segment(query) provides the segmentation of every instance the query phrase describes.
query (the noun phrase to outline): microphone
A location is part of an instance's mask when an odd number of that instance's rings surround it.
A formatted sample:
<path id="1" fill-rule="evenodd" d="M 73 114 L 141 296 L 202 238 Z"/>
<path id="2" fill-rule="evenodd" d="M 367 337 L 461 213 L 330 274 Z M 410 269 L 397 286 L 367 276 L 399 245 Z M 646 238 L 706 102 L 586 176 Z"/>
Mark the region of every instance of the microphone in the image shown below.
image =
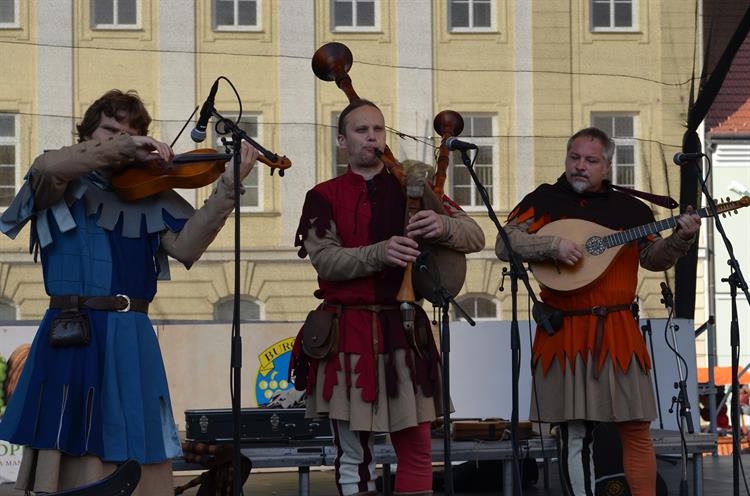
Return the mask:
<path id="1" fill-rule="evenodd" d="M 661 282 L 660 285 L 662 296 L 661 302 L 668 308 L 673 308 L 673 294 L 670 288 L 665 282 Z"/>
<path id="2" fill-rule="evenodd" d="M 700 152 L 688 153 L 677 152 L 673 157 L 673 162 L 677 165 L 685 165 L 689 161 L 700 158 L 704 156 L 704 154 Z"/>
<path id="3" fill-rule="evenodd" d="M 200 115 L 195 127 L 191 132 L 191 139 L 198 144 L 206 139 L 206 129 L 210 118 L 214 110 L 214 100 L 218 87 L 219 79 L 217 79 L 211 87 L 209 95 L 203 104 L 200 111 Z"/>
<path id="4" fill-rule="evenodd" d="M 476 144 L 465 142 L 458 139 L 454 137 L 449 137 L 444 142 L 447 148 L 450 150 L 460 151 L 477 150 L 478 148 Z"/>

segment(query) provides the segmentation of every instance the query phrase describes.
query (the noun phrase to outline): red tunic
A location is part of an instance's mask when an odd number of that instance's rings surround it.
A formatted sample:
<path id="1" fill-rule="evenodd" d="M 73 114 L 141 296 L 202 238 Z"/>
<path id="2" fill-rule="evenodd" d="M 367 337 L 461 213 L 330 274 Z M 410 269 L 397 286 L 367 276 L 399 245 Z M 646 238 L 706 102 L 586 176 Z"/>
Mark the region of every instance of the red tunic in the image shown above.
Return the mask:
<path id="1" fill-rule="evenodd" d="M 347 355 L 344 363 L 349 367 L 348 355 L 355 354 L 361 356 L 355 371 L 347 370 L 347 380 L 356 373 L 357 381 L 353 386 L 361 390 L 362 400 L 373 403 L 377 397 L 376 355 L 383 354 L 389 357 L 386 363 L 386 387 L 389 396 L 397 396 L 397 384 L 395 367 L 392 361 L 392 351 L 400 348 L 409 349 L 399 310 L 395 308 L 377 312 L 373 327 L 373 312 L 364 309 L 346 308 L 353 305 L 379 305 L 398 306 L 395 298 L 403 277 L 403 268 L 388 267 L 383 270 L 363 277 L 341 281 L 326 281 L 318 278 L 319 288 L 314 295 L 328 304 L 344 304 L 340 319 L 339 351 Z M 384 170 L 373 178 L 368 186 L 364 178 L 349 169 L 346 174 L 315 186 L 307 195 L 303 209 L 296 245 L 301 247 L 300 256 L 305 257 L 304 241 L 311 227 L 315 228 L 317 237 L 322 238 L 335 225 L 342 247 L 346 248 L 367 246 L 404 233 L 405 221 L 405 199 L 398 181 Z M 413 384 L 420 386 L 424 396 L 431 397 L 438 379 L 438 355 L 427 316 L 418 306 L 416 324 L 417 343 L 423 343 L 422 358 L 413 353 L 406 354 Z M 315 386 L 318 361 L 310 359 L 301 351 L 301 331 L 295 343 L 290 369 L 296 387 L 310 394 Z M 326 367 L 323 397 L 327 400 L 331 398 L 340 365 L 339 360 L 329 360 Z M 335 307 L 324 305 L 333 312 Z"/>

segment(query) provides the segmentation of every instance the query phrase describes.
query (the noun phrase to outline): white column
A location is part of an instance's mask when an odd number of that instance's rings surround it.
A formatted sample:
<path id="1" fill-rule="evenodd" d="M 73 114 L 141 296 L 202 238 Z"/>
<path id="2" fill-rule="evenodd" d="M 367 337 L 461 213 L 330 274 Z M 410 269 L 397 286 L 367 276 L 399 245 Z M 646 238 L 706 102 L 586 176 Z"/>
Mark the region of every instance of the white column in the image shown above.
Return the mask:
<path id="1" fill-rule="evenodd" d="M 417 136 L 427 136 L 435 134 L 432 125 L 435 112 L 433 105 L 432 55 L 433 37 L 432 30 L 433 4 L 430 0 L 412 0 L 396 2 L 396 29 L 397 62 L 398 66 L 417 67 L 421 69 L 411 69 L 401 68 L 397 70 L 397 108 L 398 122 L 391 124 L 400 131 Z M 397 142 L 390 140 L 394 147 L 394 155 L 400 159 L 416 159 L 432 164 L 432 149 L 412 140 L 401 140 Z"/>
<path id="2" fill-rule="evenodd" d="M 278 3 L 280 34 L 280 68 L 279 115 L 282 125 L 278 152 L 296 160 L 287 177 L 281 178 L 275 176 L 274 180 L 279 182 L 281 194 L 281 245 L 286 246 L 293 242 L 306 192 L 316 184 L 316 159 L 315 80 L 310 66 L 312 56 L 316 48 L 315 39 L 315 2 L 307 1 L 283 1 Z"/>
<path id="3" fill-rule="evenodd" d="M 515 18 L 515 86 L 515 121 L 516 125 L 515 134 L 520 137 L 516 139 L 516 154 L 515 158 L 517 179 L 516 185 L 517 201 L 519 201 L 534 188 L 534 141 L 532 137 L 534 133 L 534 118 L 533 79 L 531 71 L 533 67 L 532 52 L 532 1 L 522 1 L 513 3 Z"/>
<path id="4" fill-rule="evenodd" d="M 175 138 L 196 104 L 196 74 L 195 53 L 196 47 L 195 24 L 196 0 L 160 0 L 158 4 L 159 12 L 159 73 L 158 116 L 153 116 L 159 119 L 158 127 L 161 140 L 170 143 Z M 176 153 L 184 152 L 194 147 L 189 137 L 191 128 L 187 127 L 174 147 Z M 178 190 L 189 201 L 194 203 L 196 190 Z M 152 125 L 152 132 L 157 128 Z M 145 94 L 146 99 L 151 97 Z"/>
<path id="5" fill-rule="evenodd" d="M 53 2 L 43 2 L 36 10 L 38 44 L 36 72 L 37 72 L 37 100 L 36 113 L 38 113 L 36 134 L 39 153 L 47 149 L 56 149 L 73 143 L 74 118 L 73 99 L 73 13 L 72 0 L 57 0 Z"/>

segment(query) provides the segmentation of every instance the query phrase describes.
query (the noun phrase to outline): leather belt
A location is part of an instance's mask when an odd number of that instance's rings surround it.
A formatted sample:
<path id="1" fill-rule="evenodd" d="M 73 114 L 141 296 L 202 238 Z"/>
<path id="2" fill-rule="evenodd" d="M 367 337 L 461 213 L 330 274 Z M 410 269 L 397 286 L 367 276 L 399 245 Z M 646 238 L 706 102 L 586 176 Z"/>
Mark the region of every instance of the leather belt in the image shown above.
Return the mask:
<path id="1" fill-rule="evenodd" d="M 148 313 L 149 302 L 144 299 L 139 299 L 131 298 L 126 295 L 120 294 L 112 296 L 82 296 L 74 295 L 50 296 L 50 308 L 65 309 L 77 309 L 86 308 L 96 310 L 124 312 L 133 311 L 143 313 Z"/>
<path id="2" fill-rule="evenodd" d="M 595 362 L 594 367 L 594 377 L 598 379 L 599 374 L 598 365 L 603 336 L 604 325 L 604 321 L 607 315 L 611 313 L 628 310 L 632 310 L 632 303 L 623 304 L 608 306 L 595 306 L 590 308 L 584 309 L 562 311 L 564 316 L 577 316 L 592 315 L 597 316 L 594 357 Z"/>

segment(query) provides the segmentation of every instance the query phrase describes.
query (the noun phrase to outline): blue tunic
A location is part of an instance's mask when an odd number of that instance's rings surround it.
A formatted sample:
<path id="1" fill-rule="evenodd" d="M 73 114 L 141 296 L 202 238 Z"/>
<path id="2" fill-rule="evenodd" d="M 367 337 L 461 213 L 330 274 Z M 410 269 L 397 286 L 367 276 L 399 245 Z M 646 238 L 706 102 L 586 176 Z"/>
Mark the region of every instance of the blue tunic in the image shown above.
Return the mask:
<path id="1" fill-rule="evenodd" d="M 141 463 L 155 463 L 180 455 L 180 446 L 174 422 L 165 371 L 155 331 L 148 315 L 137 312 L 81 310 L 91 323 L 91 343 L 81 347 L 50 348 L 47 339 L 50 324 L 60 310 L 48 309 L 36 334 L 21 377 L 0 424 L 0 439 L 39 449 L 56 449 L 72 455 L 94 454 L 108 463 L 134 459 Z M 69 186 L 63 202 L 35 214 L 28 179 L 0 223 L 0 229 L 13 238 L 28 220 L 32 220 L 32 241 L 40 244 L 45 287 L 49 295 L 74 295 L 94 296 L 122 294 L 151 301 L 155 295 L 157 279 L 168 277 L 166 255 L 160 247 L 159 233 L 164 229 L 181 230 L 193 209 L 175 193 L 168 192 L 134 204 L 120 202 L 114 194 L 101 189 L 86 177 Z"/>

